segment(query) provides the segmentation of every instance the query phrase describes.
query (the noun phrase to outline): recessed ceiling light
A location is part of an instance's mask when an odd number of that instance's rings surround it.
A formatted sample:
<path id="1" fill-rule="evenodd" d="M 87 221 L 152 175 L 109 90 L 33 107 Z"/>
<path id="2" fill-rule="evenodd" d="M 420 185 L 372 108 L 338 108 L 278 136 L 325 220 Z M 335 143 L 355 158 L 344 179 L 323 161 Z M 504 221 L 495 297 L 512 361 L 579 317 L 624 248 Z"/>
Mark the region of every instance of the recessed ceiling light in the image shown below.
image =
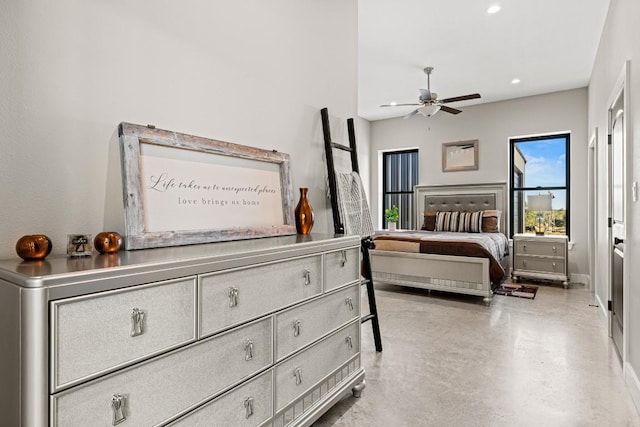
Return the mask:
<path id="1" fill-rule="evenodd" d="M 498 5 L 492 5 L 487 9 L 487 13 L 490 14 L 494 14 L 500 11 L 501 9 L 502 8 Z"/>
<path id="2" fill-rule="evenodd" d="M 395 101 L 393 101 L 391 102 L 390 103 L 391 106 L 396 106 L 397 104 L 397 102 Z"/>
<path id="3" fill-rule="evenodd" d="M 514 78 L 511 82 L 512 84 L 516 84 L 520 83 L 521 80 L 517 78 Z"/>

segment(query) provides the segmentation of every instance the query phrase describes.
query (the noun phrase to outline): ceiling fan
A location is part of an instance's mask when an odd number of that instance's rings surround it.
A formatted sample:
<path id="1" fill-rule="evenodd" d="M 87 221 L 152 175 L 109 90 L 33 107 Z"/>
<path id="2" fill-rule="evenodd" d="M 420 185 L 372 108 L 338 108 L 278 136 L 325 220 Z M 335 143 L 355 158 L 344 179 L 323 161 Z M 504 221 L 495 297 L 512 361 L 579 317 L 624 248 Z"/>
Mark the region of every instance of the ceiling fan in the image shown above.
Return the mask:
<path id="1" fill-rule="evenodd" d="M 427 77 L 427 89 L 420 89 L 420 94 L 418 103 L 408 104 L 400 104 L 394 103 L 390 104 L 380 105 L 382 107 L 407 106 L 420 106 L 405 116 L 404 119 L 409 118 L 419 113 L 427 117 L 431 117 L 439 111 L 441 110 L 451 114 L 458 114 L 463 111 L 449 107 L 443 104 L 454 102 L 482 98 L 478 93 L 460 96 L 442 99 L 438 99 L 438 94 L 430 91 L 430 75 L 434 68 L 432 67 L 427 67 L 423 69 Z"/>

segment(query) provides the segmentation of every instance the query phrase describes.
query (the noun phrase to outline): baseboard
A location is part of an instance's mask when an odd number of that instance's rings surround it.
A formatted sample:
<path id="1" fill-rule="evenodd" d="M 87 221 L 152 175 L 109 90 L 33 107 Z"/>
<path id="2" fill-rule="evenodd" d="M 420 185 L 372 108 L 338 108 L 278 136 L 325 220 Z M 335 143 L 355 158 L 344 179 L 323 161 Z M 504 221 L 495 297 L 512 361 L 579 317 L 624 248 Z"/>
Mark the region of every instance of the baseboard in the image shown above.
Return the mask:
<path id="1" fill-rule="evenodd" d="M 640 414 L 640 382 L 633 368 L 629 363 L 625 363 L 624 375 L 625 377 L 625 382 L 629 391 L 637 412 Z"/>
<path id="2" fill-rule="evenodd" d="M 608 320 L 608 311 L 607 304 L 604 304 L 601 300 L 599 296 L 600 295 L 595 294 L 596 302 L 598 305 L 600 313 L 601 313 L 604 321 Z"/>
<path id="3" fill-rule="evenodd" d="M 570 282 L 573 283 L 579 283 L 584 284 L 589 288 L 587 289 L 591 289 L 590 283 L 589 276 L 588 274 L 578 274 L 572 273 L 570 276 Z"/>

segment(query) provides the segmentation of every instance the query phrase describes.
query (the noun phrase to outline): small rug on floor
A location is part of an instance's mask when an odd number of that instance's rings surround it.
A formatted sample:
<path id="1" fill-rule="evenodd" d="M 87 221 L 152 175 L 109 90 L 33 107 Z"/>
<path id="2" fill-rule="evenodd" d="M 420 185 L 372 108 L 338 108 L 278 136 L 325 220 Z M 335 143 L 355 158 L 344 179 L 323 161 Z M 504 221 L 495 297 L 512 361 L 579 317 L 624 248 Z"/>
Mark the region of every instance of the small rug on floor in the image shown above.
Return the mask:
<path id="1" fill-rule="evenodd" d="M 535 299 L 538 288 L 537 286 L 523 285 L 514 284 L 508 283 L 504 283 L 496 288 L 494 291 L 494 294 L 517 297 L 529 299 Z"/>

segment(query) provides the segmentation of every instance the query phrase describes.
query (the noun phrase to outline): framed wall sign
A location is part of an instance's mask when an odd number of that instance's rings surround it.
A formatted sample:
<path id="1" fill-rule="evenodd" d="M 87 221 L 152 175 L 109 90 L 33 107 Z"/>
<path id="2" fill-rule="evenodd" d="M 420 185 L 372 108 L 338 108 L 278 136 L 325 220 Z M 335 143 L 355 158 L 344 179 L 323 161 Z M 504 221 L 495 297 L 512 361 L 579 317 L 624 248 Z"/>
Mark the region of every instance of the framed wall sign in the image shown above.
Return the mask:
<path id="1" fill-rule="evenodd" d="M 442 143 L 442 168 L 443 172 L 473 170 L 478 170 L 478 140 L 470 140 L 468 141 L 463 141 L 447 143 Z"/>
<path id="2" fill-rule="evenodd" d="M 119 130 L 125 221 L 125 249 L 136 249 L 171 246 L 282 235 L 296 234 L 294 218 L 289 155 L 275 151 L 271 151 L 133 124 L 120 123 Z"/>

